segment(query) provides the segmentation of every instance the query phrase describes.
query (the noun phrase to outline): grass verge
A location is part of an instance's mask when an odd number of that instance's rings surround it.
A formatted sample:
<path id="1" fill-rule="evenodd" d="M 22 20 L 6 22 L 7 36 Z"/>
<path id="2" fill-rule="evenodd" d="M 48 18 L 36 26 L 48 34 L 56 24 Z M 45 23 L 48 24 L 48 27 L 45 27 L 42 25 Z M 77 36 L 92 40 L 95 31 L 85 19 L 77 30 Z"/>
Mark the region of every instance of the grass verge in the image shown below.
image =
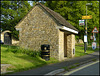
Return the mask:
<path id="1" fill-rule="evenodd" d="M 38 55 L 34 57 L 31 56 L 25 53 L 19 52 L 14 53 L 16 52 L 12 52 L 15 50 L 19 50 L 17 48 L 19 47 L 14 46 L 10 46 L 10 47 L 9 51 L 8 48 L 9 46 L 2 45 L 1 48 L 1 64 L 11 64 L 12 66 L 13 67 L 9 67 L 8 70 L 11 70 L 15 72 L 26 70 L 27 70 L 38 67 L 49 64 L 56 63 L 59 61 L 53 58 L 49 58 L 51 59 L 48 61 L 46 61 L 39 56 Z M 11 49 L 12 51 L 10 51 Z"/>
<path id="2" fill-rule="evenodd" d="M 39 56 L 39 53 L 33 52 L 36 54 L 34 55 L 33 53 L 29 54 L 29 52 L 27 50 L 19 49 L 19 47 L 13 46 L 2 45 L 1 48 L 1 64 L 10 64 L 13 66 L 7 69 L 15 72 L 23 71 L 24 70 L 28 70 L 34 68 L 40 67 L 41 66 L 55 63 L 60 62 L 54 58 L 50 58 L 50 60 L 48 61 L 46 61 Z M 85 55 L 92 53 L 97 50 L 99 49 L 94 50 L 93 51 L 91 47 L 88 47 L 87 52 L 88 53 L 84 53 L 84 47 L 80 46 L 76 46 L 75 55 L 75 57 L 77 57 Z M 72 66 L 71 68 L 73 68 Z M 21 52 L 22 51 L 24 52 Z"/>
<path id="3" fill-rule="evenodd" d="M 99 50 L 99 48 L 97 48 L 94 50 L 93 51 L 92 47 L 87 47 L 87 48 L 86 52 L 88 53 L 84 53 L 84 46 L 75 46 L 75 57 L 78 57 L 86 55 L 94 52 Z"/>

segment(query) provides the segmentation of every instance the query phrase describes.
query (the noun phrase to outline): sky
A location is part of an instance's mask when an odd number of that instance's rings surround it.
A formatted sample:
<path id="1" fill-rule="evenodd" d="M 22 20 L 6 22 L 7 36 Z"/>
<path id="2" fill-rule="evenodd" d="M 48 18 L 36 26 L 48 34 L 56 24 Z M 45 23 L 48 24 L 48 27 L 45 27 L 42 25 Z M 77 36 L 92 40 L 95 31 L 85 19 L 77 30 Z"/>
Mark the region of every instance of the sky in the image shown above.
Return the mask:
<path id="1" fill-rule="evenodd" d="M 33 1 L 27 1 L 29 2 L 32 7 L 33 5 Z M 41 2 L 40 0 L 39 2 Z M 45 2 L 45 1 L 44 0 L 44 2 Z"/>
<path id="2" fill-rule="evenodd" d="M 33 1 L 27 1 L 29 2 L 32 7 L 33 5 Z"/>

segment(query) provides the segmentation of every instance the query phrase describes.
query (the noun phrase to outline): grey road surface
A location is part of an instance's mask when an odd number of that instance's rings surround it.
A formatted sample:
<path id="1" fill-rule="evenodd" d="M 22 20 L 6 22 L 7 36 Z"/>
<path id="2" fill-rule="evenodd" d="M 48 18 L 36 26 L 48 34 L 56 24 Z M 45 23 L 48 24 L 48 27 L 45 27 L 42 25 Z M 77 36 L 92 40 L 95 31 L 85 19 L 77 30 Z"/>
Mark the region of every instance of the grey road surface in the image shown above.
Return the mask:
<path id="1" fill-rule="evenodd" d="M 79 57 L 68 59 L 62 62 L 53 64 L 47 65 L 33 69 L 25 71 L 18 72 L 11 74 L 8 75 L 44 75 L 50 72 L 55 70 L 60 69 L 63 67 L 69 66 L 74 64 L 77 63 L 84 62 L 82 61 L 87 61 L 94 58 L 98 59 L 99 57 L 99 51 L 97 51 L 91 54 L 80 57 Z"/>
<path id="2" fill-rule="evenodd" d="M 75 71 L 69 72 L 64 75 L 99 75 L 99 60 L 98 62 L 90 63 L 92 64 L 88 64 L 84 65 L 87 67 L 83 67 L 83 66 L 78 69 Z M 81 70 L 81 68 L 82 68 L 82 69 Z"/>

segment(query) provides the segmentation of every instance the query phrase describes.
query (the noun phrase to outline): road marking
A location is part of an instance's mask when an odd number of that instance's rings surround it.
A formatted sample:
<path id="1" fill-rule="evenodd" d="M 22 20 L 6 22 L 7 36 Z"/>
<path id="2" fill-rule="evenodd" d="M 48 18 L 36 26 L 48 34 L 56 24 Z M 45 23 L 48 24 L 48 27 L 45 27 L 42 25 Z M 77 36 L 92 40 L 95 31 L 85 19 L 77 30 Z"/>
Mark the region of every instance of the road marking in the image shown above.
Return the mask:
<path id="1" fill-rule="evenodd" d="M 90 64 L 84 66 L 72 71 L 64 74 L 65 75 L 70 75 L 70 74 L 80 70 L 89 66 L 95 64 L 99 62 L 100 61 L 95 61 L 97 62 L 94 62 Z"/>

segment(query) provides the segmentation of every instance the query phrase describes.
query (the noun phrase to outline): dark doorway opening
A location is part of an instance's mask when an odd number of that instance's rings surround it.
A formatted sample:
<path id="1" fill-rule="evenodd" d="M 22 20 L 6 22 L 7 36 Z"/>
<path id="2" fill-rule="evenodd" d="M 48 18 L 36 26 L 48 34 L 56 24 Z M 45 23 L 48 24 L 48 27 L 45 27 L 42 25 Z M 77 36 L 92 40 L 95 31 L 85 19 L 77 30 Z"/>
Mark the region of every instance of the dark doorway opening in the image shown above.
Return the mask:
<path id="1" fill-rule="evenodd" d="M 64 33 L 64 57 L 67 57 L 67 35 L 68 34 Z"/>
<path id="2" fill-rule="evenodd" d="M 7 32 L 4 34 L 4 44 L 9 45 L 11 45 L 12 44 L 11 33 Z"/>

